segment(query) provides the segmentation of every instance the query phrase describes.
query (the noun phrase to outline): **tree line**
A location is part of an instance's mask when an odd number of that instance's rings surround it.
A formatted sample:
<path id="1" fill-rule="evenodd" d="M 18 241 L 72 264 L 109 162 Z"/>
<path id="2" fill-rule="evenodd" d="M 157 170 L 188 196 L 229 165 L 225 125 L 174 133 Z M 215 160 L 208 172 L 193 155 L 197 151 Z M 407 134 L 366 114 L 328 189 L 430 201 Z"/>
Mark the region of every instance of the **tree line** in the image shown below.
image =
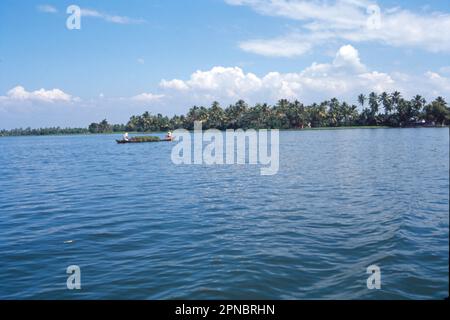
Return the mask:
<path id="1" fill-rule="evenodd" d="M 89 130 L 86 128 L 64 128 L 58 127 L 40 128 L 34 129 L 27 127 L 29 128 L 21 128 L 9 130 L 0 130 L 0 136 L 34 136 L 57 135 L 63 135 L 84 134 L 90 134 Z"/>
<path id="2" fill-rule="evenodd" d="M 363 94 L 357 96 L 361 112 L 357 106 L 342 102 L 335 98 L 317 104 L 305 105 L 297 100 L 293 101 L 282 99 L 272 106 L 265 103 L 249 106 L 245 101 L 241 100 L 223 109 L 218 102 L 213 102 L 210 108 L 202 106 L 194 106 L 184 115 L 176 115 L 170 118 L 161 114 L 153 115 L 148 112 L 138 115 L 133 115 L 126 124 L 109 124 L 106 119 L 98 123 L 91 123 L 87 129 L 62 129 L 58 128 L 40 129 L 19 129 L 7 131 L 0 131 L 0 135 L 10 135 L 31 134 L 35 131 L 37 135 L 48 134 L 93 133 L 134 132 L 146 132 L 167 131 L 181 128 L 193 130 L 195 121 L 202 121 L 204 129 L 214 128 L 222 130 L 229 129 L 298 129 L 312 127 L 375 126 L 404 127 L 417 126 L 442 126 L 450 124 L 450 109 L 443 97 L 439 97 L 429 103 L 421 96 L 417 95 L 411 99 L 402 98 L 401 92 L 397 92 L 377 94 L 373 92 L 367 96 Z"/>
<path id="3" fill-rule="evenodd" d="M 184 115 L 176 115 L 170 118 L 161 114 L 153 115 L 148 112 L 138 116 L 132 116 L 125 126 L 109 125 L 105 119 L 99 124 L 94 123 L 88 128 L 92 133 L 121 131 L 140 132 L 165 131 L 180 128 L 192 130 L 196 121 L 202 121 L 204 129 L 214 128 L 222 130 L 229 129 L 259 129 L 263 128 L 272 129 L 297 129 L 309 127 L 375 126 L 403 127 L 423 125 L 436 126 L 450 125 L 450 109 L 444 99 L 440 97 L 429 103 L 421 96 L 417 95 L 411 100 L 404 99 L 399 92 L 377 94 L 373 92 L 366 96 L 362 94 L 357 97 L 361 108 L 360 112 L 357 106 L 342 102 L 335 98 L 317 104 L 305 105 L 298 101 L 279 100 L 273 107 L 265 103 L 250 106 L 242 100 L 223 109 L 218 102 L 213 102 L 211 107 L 194 106 Z"/>

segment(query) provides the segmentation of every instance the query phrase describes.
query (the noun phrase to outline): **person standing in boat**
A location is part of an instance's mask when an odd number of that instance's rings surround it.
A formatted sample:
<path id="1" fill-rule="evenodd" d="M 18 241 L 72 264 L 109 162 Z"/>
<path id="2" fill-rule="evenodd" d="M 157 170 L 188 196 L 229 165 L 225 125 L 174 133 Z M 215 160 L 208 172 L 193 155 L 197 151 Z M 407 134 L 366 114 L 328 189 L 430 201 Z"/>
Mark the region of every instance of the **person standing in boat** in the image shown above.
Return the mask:
<path id="1" fill-rule="evenodd" d="M 169 131 L 166 136 L 166 139 L 172 141 L 173 138 L 172 133 L 173 132 Z"/>
<path id="2" fill-rule="evenodd" d="M 125 132 L 123 136 L 123 140 L 125 141 L 129 141 L 129 139 L 128 132 Z"/>

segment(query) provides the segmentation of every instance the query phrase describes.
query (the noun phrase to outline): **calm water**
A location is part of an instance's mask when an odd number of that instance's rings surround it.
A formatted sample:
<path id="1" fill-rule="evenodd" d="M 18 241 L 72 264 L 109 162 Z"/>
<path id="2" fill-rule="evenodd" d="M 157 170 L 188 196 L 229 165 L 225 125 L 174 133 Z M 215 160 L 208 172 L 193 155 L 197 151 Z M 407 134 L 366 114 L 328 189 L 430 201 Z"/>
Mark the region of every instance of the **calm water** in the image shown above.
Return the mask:
<path id="1" fill-rule="evenodd" d="M 449 208 L 449 129 L 380 129 L 374 130 L 280 132 L 280 172 L 274 176 L 261 176 L 258 166 L 174 166 L 170 160 L 172 143 L 125 145 L 116 145 L 114 135 L 88 136 L 0 138 L 0 298 L 7 299 L 117 299 L 316 299 L 438 299 L 448 296 Z M 66 289 L 66 268 L 70 265 L 80 265 L 82 290 L 75 292 Z M 382 275 L 382 290 L 368 290 L 366 268 L 372 264 L 379 265 Z"/>

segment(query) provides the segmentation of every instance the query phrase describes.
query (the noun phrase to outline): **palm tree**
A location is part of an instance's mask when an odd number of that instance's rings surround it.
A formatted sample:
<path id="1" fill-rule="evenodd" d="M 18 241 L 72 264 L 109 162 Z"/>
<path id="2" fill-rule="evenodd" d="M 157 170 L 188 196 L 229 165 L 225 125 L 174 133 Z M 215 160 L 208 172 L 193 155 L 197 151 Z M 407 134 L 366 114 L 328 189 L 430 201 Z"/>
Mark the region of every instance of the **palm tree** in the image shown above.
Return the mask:
<path id="1" fill-rule="evenodd" d="M 447 102 L 441 97 L 439 97 L 436 99 L 430 104 L 425 107 L 425 114 L 427 119 L 439 123 L 443 126 L 446 123 L 450 123 L 450 108 L 447 107 Z"/>
<path id="2" fill-rule="evenodd" d="M 346 102 L 341 103 L 335 98 L 323 102 L 319 105 L 315 103 L 306 107 L 298 101 L 291 102 L 285 99 L 279 100 L 277 104 L 272 107 L 267 104 L 256 104 L 250 108 L 242 99 L 223 110 L 218 102 L 213 102 L 210 108 L 193 106 L 186 115 L 174 116 L 170 119 L 160 114 L 154 115 L 146 112 L 139 116 L 132 116 L 126 125 L 111 125 L 105 120 L 90 125 L 88 130 L 93 133 L 128 130 L 129 131 L 144 131 L 165 130 L 181 128 L 193 129 L 195 121 L 202 121 L 205 129 L 210 128 L 225 129 L 252 128 L 256 129 L 265 128 L 301 128 L 309 124 L 315 127 L 350 125 L 377 125 L 382 123 L 392 126 L 405 126 L 416 120 L 423 118 L 444 125 L 450 122 L 450 109 L 443 98 L 439 97 L 427 105 L 425 99 L 418 94 L 410 100 L 403 99 L 400 92 L 396 91 L 391 94 L 383 92 L 379 95 L 372 91 L 367 98 L 363 93 L 358 96 L 358 101 L 363 108 L 360 113 L 355 105 L 350 106 Z M 60 132 L 60 127 L 36 130 L 30 129 L 22 129 L 14 131 L 0 131 L 0 135 L 27 134 L 46 134 L 46 132 Z M 384 106 L 384 114 L 380 115 L 380 105 Z"/>
<path id="3" fill-rule="evenodd" d="M 381 103 L 382 103 L 385 111 L 385 114 L 388 115 L 392 112 L 392 102 L 391 98 L 390 98 L 388 93 L 384 92 L 383 91 L 379 98 Z"/>
<path id="4" fill-rule="evenodd" d="M 334 98 L 333 97 L 328 104 L 329 105 L 328 116 L 330 126 L 334 126 L 332 127 L 339 126 L 342 122 L 343 115 L 342 113 L 341 106 L 338 99 Z"/>
<path id="5" fill-rule="evenodd" d="M 228 122 L 227 124 L 227 128 L 234 129 L 236 129 L 241 128 L 243 115 L 247 112 L 248 106 L 243 100 L 240 100 L 233 105 L 231 105 L 225 109 L 225 114 Z"/>
<path id="6" fill-rule="evenodd" d="M 423 108 L 426 103 L 426 101 L 422 96 L 418 95 L 417 95 L 412 99 L 411 104 L 411 110 L 410 112 L 412 117 L 416 118 L 417 119 L 420 115 Z"/>
<path id="7" fill-rule="evenodd" d="M 327 106 L 328 102 L 326 101 L 327 102 L 323 102 L 319 105 L 315 103 L 314 102 L 311 106 L 307 107 L 307 110 L 309 114 L 309 119 L 313 127 L 321 127 L 327 124 L 325 122 L 327 118 Z"/>
<path id="8" fill-rule="evenodd" d="M 378 123 L 377 118 L 377 114 L 379 110 L 379 100 L 378 96 L 375 92 L 371 92 L 369 96 L 370 116 L 370 117 L 369 121 L 371 125 L 377 125 Z"/>
<path id="9" fill-rule="evenodd" d="M 444 98 L 443 98 L 440 96 L 436 98 L 435 102 L 436 102 L 441 105 L 445 107 L 447 107 L 447 103 Z"/>
<path id="10" fill-rule="evenodd" d="M 364 107 L 366 99 L 366 96 L 364 94 L 360 94 L 358 97 L 358 101 L 362 108 L 363 107 Z"/>
<path id="11" fill-rule="evenodd" d="M 292 128 L 296 128 L 303 127 L 305 123 L 305 110 L 304 105 L 297 100 L 296 99 L 293 103 L 289 103 L 288 109 L 287 111 L 287 115 L 289 122 L 289 127 Z"/>
<path id="12" fill-rule="evenodd" d="M 210 128 L 221 129 L 221 130 L 225 128 L 225 113 L 218 102 L 214 100 L 211 107 L 208 111 L 208 118 L 207 127 Z"/>
<path id="13" fill-rule="evenodd" d="M 402 98 L 401 93 L 397 91 L 395 91 L 395 92 L 391 94 L 391 98 L 393 105 L 398 106 L 398 105 L 400 102 Z"/>
<path id="14" fill-rule="evenodd" d="M 378 113 L 379 109 L 378 95 L 374 92 L 371 92 L 369 96 L 369 104 L 371 111 L 374 116 Z"/>

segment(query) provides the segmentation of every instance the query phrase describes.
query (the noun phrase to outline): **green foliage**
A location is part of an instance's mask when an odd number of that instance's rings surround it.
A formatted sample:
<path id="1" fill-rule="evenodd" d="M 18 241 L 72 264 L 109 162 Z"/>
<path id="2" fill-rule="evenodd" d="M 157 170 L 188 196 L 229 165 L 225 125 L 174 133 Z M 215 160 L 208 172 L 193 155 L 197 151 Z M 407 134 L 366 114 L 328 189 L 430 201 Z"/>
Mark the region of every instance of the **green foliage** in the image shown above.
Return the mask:
<path id="1" fill-rule="evenodd" d="M 112 126 L 108 123 L 106 119 L 105 119 L 99 123 L 91 123 L 89 126 L 89 132 L 94 134 L 99 133 L 112 133 L 113 131 L 113 126 Z"/>
<path id="2" fill-rule="evenodd" d="M 52 127 L 48 128 L 37 128 L 39 129 L 24 128 L 26 129 L 20 128 L 9 130 L 0 130 L 0 136 L 33 136 L 56 135 L 63 135 L 84 134 L 88 134 L 89 130 L 85 128 L 69 128 Z"/>
<path id="3" fill-rule="evenodd" d="M 438 97 L 437 99 L 430 104 L 425 107 L 425 116 L 427 120 L 432 121 L 433 121 L 442 125 L 449 124 L 450 122 L 450 110 L 447 106 L 447 104 L 443 98 L 442 97 Z"/>
<path id="4" fill-rule="evenodd" d="M 131 138 L 132 141 L 143 142 L 159 142 L 161 139 L 159 137 L 153 136 L 138 136 L 140 137 L 135 137 Z"/>

